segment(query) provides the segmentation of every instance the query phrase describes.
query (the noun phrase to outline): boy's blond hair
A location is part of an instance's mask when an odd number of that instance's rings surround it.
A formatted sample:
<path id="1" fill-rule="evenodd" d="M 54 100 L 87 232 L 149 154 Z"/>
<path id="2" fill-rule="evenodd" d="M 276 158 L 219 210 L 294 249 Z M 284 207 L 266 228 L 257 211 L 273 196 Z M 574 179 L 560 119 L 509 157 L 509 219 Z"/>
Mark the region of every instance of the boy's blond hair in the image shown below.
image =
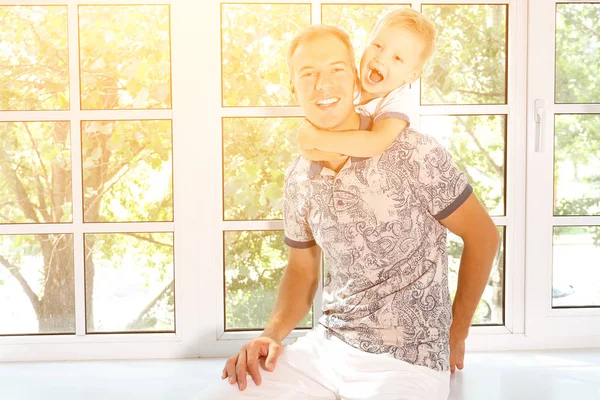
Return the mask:
<path id="1" fill-rule="evenodd" d="M 296 35 L 292 40 L 289 47 L 287 57 L 287 61 L 290 79 L 290 83 L 294 80 L 291 60 L 295 52 L 300 45 L 311 41 L 312 40 L 329 34 L 339 39 L 347 47 L 350 57 L 352 72 L 358 79 L 358 74 L 355 61 L 354 49 L 349 37 L 344 31 L 334 26 L 322 25 L 311 25 Z"/>
<path id="2" fill-rule="evenodd" d="M 405 7 L 389 12 L 380 19 L 375 26 L 369 38 L 370 43 L 373 39 L 382 29 L 390 27 L 401 27 L 406 29 L 422 38 L 425 46 L 421 55 L 421 61 L 423 65 L 433 54 L 435 49 L 436 35 L 435 27 L 431 21 L 418 11 L 409 7 Z"/>

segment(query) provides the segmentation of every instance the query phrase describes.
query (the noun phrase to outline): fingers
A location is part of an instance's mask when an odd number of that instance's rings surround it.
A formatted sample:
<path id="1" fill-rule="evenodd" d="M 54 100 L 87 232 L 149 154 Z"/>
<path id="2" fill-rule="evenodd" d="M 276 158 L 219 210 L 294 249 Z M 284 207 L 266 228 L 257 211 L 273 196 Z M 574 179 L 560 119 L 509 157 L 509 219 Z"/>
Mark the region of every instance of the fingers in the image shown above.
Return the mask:
<path id="1" fill-rule="evenodd" d="M 268 371 L 272 372 L 274 370 L 277 360 L 281 354 L 282 348 L 279 344 L 273 342 L 269 344 L 268 352 L 266 360 L 265 367 Z"/>
<path id="2" fill-rule="evenodd" d="M 237 375 L 238 387 L 242 392 L 247 386 L 247 355 L 246 346 L 243 346 L 240 351 L 237 362 L 235 371 Z"/>
<path id="3" fill-rule="evenodd" d="M 262 380 L 259 370 L 259 360 L 261 344 L 257 342 L 253 342 L 247 346 L 247 368 L 248 372 L 256 385 L 260 385 Z"/>
<path id="4" fill-rule="evenodd" d="M 229 377 L 229 383 L 233 385 L 236 381 L 236 372 L 235 370 L 238 357 L 238 355 L 236 355 L 228 359 L 228 360 L 225 367 L 225 377 Z"/>

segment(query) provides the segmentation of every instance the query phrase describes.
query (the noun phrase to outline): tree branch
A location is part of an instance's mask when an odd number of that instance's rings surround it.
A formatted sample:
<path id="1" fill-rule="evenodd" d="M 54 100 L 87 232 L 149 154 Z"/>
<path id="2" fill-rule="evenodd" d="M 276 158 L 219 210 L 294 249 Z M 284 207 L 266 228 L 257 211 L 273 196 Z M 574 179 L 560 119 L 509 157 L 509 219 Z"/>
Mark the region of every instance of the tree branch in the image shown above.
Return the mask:
<path id="1" fill-rule="evenodd" d="M 473 140 L 477 147 L 484 156 L 490 165 L 496 172 L 498 174 L 503 176 L 504 172 L 502 167 L 496 164 L 487 151 L 481 144 L 474 133 L 467 124 L 462 117 L 458 116 L 457 117 L 458 120 L 465 129 L 467 133 Z"/>
<path id="2" fill-rule="evenodd" d="M 160 242 L 150 238 L 133 233 L 122 233 L 122 234 L 130 236 L 136 238 L 136 239 L 145 241 L 162 246 L 172 248 L 172 244 Z"/>
<path id="3" fill-rule="evenodd" d="M 143 318 L 169 291 L 172 291 L 173 287 L 174 281 L 171 281 L 144 309 L 138 316 L 135 320 L 127 325 L 128 329 L 139 329 L 143 327 L 142 322 L 143 324 Z"/>
<path id="4" fill-rule="evenodd" d="M 21 274 L 18 268 L 10 263 L 7 259 L 0 255 L 0 263 L 5 266 L 8 270 L 19 283 L 25 293 L 28 297 L 35 312 L 39 320 L 40 314 L 40 302 L 38 297 L 33 291 L 27 282 Z"/>

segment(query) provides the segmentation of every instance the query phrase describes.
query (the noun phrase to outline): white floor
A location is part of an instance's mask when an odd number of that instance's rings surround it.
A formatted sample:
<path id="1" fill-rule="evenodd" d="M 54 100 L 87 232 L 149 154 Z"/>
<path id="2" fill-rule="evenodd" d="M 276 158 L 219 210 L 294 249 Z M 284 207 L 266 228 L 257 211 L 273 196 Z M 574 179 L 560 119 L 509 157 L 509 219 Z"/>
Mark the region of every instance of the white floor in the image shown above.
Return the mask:
<path id="1" fill-rule="evenodd" d="M 220 383 L 219 377 L 224 360 L 214 359 L 192 360 L 112 361 L 37 363 L 10 363 L 0 364 L 0 400 L 34 399 L 38 400 L 155 399 L 186 399 L 191 400 L 210 399 L 209 392 L 211 387 Z M 588 350 L 531 352 L 473 353 L 467 355 L 465 369 L 453 376 L 450 400 L 600 400 L 600 349 Z"/>

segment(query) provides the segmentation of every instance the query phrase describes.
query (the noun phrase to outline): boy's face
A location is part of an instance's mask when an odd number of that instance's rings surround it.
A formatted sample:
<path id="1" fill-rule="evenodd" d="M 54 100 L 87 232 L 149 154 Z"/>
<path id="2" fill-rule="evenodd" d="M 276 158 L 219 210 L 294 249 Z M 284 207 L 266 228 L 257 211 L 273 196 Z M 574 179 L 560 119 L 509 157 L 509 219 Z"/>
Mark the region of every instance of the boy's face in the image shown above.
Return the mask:
<path id="1" fill-rule="evenodd" d="M 391 91 L 407 83 L 411 83 L 420 76 L 422 66 L 421 55 L 424 49 L 424 40 L 404 27 L 384 27 L 379 31 L 365 51 L 361 59 L 360 72 L 362 90 L 372 94 L 376 97 L 382 97 Z"/>
<path id="2" fill-rule="evenodd" d="M 352 67 L 353 61 L 345 44 L 335 36 L 326 33 L 321 37 L 313 39 L 298 46 L 291 59 L 292 88 L 309 121 L 318 128 L 329 130 L 339 130 L 346 129 L 345 125 L 349 123 L 350 117 L 354 111 L 353 100 L 356 86 L 356 76 Z"/>

